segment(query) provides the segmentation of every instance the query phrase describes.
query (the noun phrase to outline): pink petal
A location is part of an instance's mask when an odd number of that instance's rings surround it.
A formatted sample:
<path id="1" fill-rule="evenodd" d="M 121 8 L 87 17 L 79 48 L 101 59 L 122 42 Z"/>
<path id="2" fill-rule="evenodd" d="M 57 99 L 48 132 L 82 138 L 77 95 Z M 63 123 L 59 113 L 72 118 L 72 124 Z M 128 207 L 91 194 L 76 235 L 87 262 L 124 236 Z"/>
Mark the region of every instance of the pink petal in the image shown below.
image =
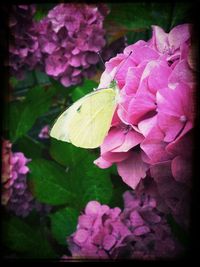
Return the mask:
<path id="1" fill-rule="evenodd" d="M 172 165 L 171 165 L 173 177 L 174 177 L 176 181 L 185 183 L 189 183 L 190 180 L 192 175 L 192 163 L 188 159 L 184 159 L 182 156 L 176 156 L 172 161 Z"/>
<path id="2" fill-rule="evenodd" d="M 108 168 L 113 165 L 112 164 L 112 163 L 108 161 L 107 161 L 102 157 L 100 157 L 96 159 L 93 163 L 97 165 L 98 167 L 103 169 Z"/>
<path id="3" fill-rule="evenodd" d="M 116 126 L 122 123 L 121 122 L 121 121 L 118 115 L 118 114 L 117 110 L 118 112 L 117 108 L 113 116 L 111 126 Z"/>
<path id="4" fill-rule="evenodd" d="M 123 141 L 124 143 L 125 135 L 123 129 L 116 127 L 115 128 L 111 128 L 111 129 L 105 138 L 103 144 L 101 146 L 101 154 L 105 154 L 105 153 L 114 149 L 121 145 L 122 145 Z"/>
<path id="5" fill-rule="evenodd" d="M 134 235 L 139 236 L 146 234 L 150 232 L 150 230 L 148 226 L 141 226 L 137 228 L 136 228 L 133 233 Z"/>
<path id="6" fill-rule="evenodd" d="M 176 84 L 182 82 L 190 85 L 190 84 L 194 83 L 194 75 L 191 70 L 186 59 L 184 59 L 177 64 L 169 77 L 169 85 L 172 89 L 176 87 Z"/>
<path id="7" fill-rule="evenodd" d="M 138 212 L 136 210 L 132 212 L 131 212 L 130 216 L 131 224 L 132 225 L 135 227 L 136 227 L 140 226 L 144 224 L 144 221 Z"/>
<path id="8" fill-rule="evenodd" d="M 102 157 L 103 159 L 112 163 L 115 163 L 120 162 L 126 159 L 130 156 L 131 153 L 129 152 L 108 152 L 102 155 Z"/>
<path id="9" fill-rule="evenodd" d="M 146 172 L 148 168 L 148 164 L 144 163 L 141 159 L 141 155 L 140 154 L 136 152 L 132 152 L 131 156 L 127 159 L 117 164 L 117 167 L 119 175 L 121 176 L 124 182 L 134 189 L 135 189 L 140 180 L 146 176 Z"/>
<path id="10" fill-rule="evenodd" d="M 166 151 L 174 156 L 183 155 L 188 158 L 190 158 L 192 157 L 193 141 L 193 135 L 191 131 L 189 132 L 183 136 L 179 136 L 176 140 L 168 144 L 166 148 Z"/>
<path id="11" fill-rule="evenodd" d="M 189 38 L 190 40 L 191 32 L 191 24 L 183 24 L 175 27 L 171 30 L 168 36 L 169 44 L 175 48 L 173 49 L 178 49 L 181 45 L 181 44 L 185 43 Z"/>
<path id="12" fill-rule="evenodd" d="M 147 46 L 141 46 L 135 45 L 132 49 L 132 53 L 130 57 L 137 65 L 141 63 L 142 61 L 146 61 L 158 59 L 159 56 L 157 52 L 151 48 L 146 45 Z"/>
<path id="13" fill-rule="evenodd" d="M 106 235 L 104 238 L 103 242 L 103 246 L 105 250 L 109 250 L 114 246 L 116 242 L 116 239 L 113 235 L 109 234 L 111 235 Z"/>
<path id="14" fill-rule="evenodd" d="M 136 67 L 131 67 L 129 68 L 126 76 L 126 80 L 125 84 L 123 88 L 125 90 L 126 94 L 130 95 L 131 94 L 136 93 L 137 90 L 139 86 L 140 80 L 141 77 L 145 67 L 147 63 L 147 61 L 143 61 Z"/>
<path id="15" fill-rule="evenodd" d="M 85 228 L 89 229 L 91 228 L 93 224 L 94 218 L 93 216 L 88 216 L 84 214 L 80 216 L 79 215 L 78 224 L 81 228 Z"/>
<path id="16" fill-rule="evenodd" d="M 144 138 L 142 135 L 135 131 L 130 131 L 125 135 L 125 139 L 122 145 L 118 147 L 111 151 L 114 152 L 126 152 L 140 143 L 141 143 Z"/>
<path id="17" fill-rule="evenodd" d="M 171 69 L 164 60 L 159 62 L 159 60 L 156 65 L 152 70 L 149 76 L 148 81 L 149 89 L 151 92 L 155 94 L 157 91 L 163 88 L 167 87 L 168 83 L 168 78 L 171 73 Z M 165 62 L 165 65 L 164 63 Z"/>
<path id="18" fill-rule="evenodd" d="M 27 174 L 25 173 L 29 172 L 29 168 L 27 166 L 23 166 L 17 171 L 22 174 Z"/>
<path id="19" fill-rule="evenodd" d="M 155 164 L 154 165 L 150 167 L 150 171 L 151 175 L 157 183 L 164 183 L 168 181 L 172 174 L 171 171 L 171 160 L 170 160 L 168 161 L 167 161 Z"/>
<path id="20" fill-rule="evenodd" d="M 154 126 L 156 125 L 157 121 L 157 115 L 156 115 L 152 117 L 141 121 L 138 123 L 138 127 L 141 133 L 146 137 Z"/>
<path id="21" fill-rule="evenodd" d="M 184 123 L 180 121 L 179 117 L 172 116 L 160 113 L 158 115 L 158 124 L 163 131 L 164 131 L 165 135 L 164 139 L 162 139 L 166 142 L 170 142 L 173 141 L 184 126 Z"/>
<path id="22" fill-rule="evenodd" d="M 145 212 L 144 210 L 141 214 L 144 220 L 145 220 L 150 223 L 155 223 L 153 224 L 158 223 L 161 221 L 161 217 L 158 215 L 154 213 L 150 210 L 151 211 L 147 210 Z"/>
<path id="23" fill-rule="evenodd" d="M 154 111 L 156 108 L 155 102 L 155 98 L 151 93 L 146 90 L 146 91 L 138 93 L 135 98 L 133 98 L 129 105 L 128 109 L 128 113 L 132 115 L 129 115 L 129 122 L 132 124 L 138 124 L 141 119 L 150 112 Z"/>
<path id="24" fill-rule="evenodd" d="M 152 26 L 153 32 L 153 40 L 154 44 L 158 50 L 159 52 L 163 53 L 165 51 L 166 47 L 168 47 L 169 43 L 168 45 L 168 34 L 164 32 L 164 31 L 161 27 L 157 26 Z"/>
<path id="25" fill-rule="evenodd" d="M 81 244 L 87 240 L 88 236 L 88 231 L 84 229 L 78 229 L 75 234 L 73 238 L 74 240 L 77 244 Z"/>
<path id="26" fill-rule="evenodd" d="M 99 202 L 95 201 L 90 201 L 85 208 L 85 213 L 88 215 L 97 215 L 99 212 L 101 208 L 101 206 Z"/>
<path id="27" fill-rule="evenodd" d="M 167 143 L 163 141 L 164 137 L 164 135 L 158 126 L 156 125 L 150 132 L 140 146 L 143 151 L 145 152 L 150 159 L 152 163 L 152 164 L 163 161 L 167 160 L 171 157 L 170 156 L 165 150 L 166 145 Z"/>

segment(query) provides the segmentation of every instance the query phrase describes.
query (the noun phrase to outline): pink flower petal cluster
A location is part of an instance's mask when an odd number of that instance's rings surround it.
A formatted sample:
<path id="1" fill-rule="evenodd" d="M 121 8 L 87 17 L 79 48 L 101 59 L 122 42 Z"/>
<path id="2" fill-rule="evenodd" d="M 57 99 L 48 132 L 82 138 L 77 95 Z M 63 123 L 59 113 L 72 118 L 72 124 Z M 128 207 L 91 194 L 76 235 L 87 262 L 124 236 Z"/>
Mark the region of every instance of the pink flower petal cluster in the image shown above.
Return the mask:
<path id="1" fill-rule="evenodd" d="M 149 260 L 154 259 L 164 259 L 175 258 L 182 252 L 182 248 L 176 239 L 171 236 L 173 236 L 170 228 L 166 220 L 164 213 L 160 212 L 157 208 L 157 203 L 155 199 L 146 194 L 140 195 L 139 197 L 132 191 L 126 191 L 123 196 L 124 200 L 124 209 L 121 216 L 122 221 L 128 226 L 132 234 L 124 239 L 121 245 L 115 249 L 112 256 L 123 259 L 123 258 L 138 259 Z"/>
<path id="2" fill-rule="evenodd" d="M 12 5 L 9 15 L 9 57 L 9 62 L 8 62 L 10 69 L 11 73 L 20 79 L 24 78 L 25 71 L 29 70 L 33 70 L 41 60 L 41 56 L 40 51 L 38 48 L 38 38 L 37 33 L 33 19 L 35 11 L 35 5 Z"/>
<path id="3" fill-rule="evenodd" d="M 191 177 L 186 178 L 185 168 L 185 162 L 190 169 L 191 165 L 191 158 L 190 161 L 182 148 L 175 152 L 175 147 L 181 147 L 182 140 L 191 132 L 193 127 L 195 114 L 194 109 L 194 91 L 195 87 L 194 74 L 194 70 L 190 67 L 189 58 L 189 52 L 191 49 L 191 32 L 192 25 L 188 24 L 175 26 L 167 35 L 159 26 L 153 26 L 153 37 L 147 42 L 141 40 L 125 48 L 123 53 L 117 55 L 106 63 L 106 68 L 101 78 L 99 88 L 104 88 L 109 86 L 110 82 L 114 79 L 116 80 L 120 91 L 120 98 L 117 109 L 113 118 L 111 127 L 103 143 L 100 148 L 101 155 L 94 163 L 101 168 L 109 168 L 114 162 L 117 166 L 118 172 L 126 184 L 135 189 L 141 180 L 146 177 L 147 172 L 152 165 L 166 161 L 170 161 L 173 177 L 180 182 L 184 182 Z M 189 149 L 191 152 L 192 146 Z"/>
<path id="4" fill-rule="evenodd" d="M 73 258 L 97 258 L 109 259 L 112 252 L 113 248 L 119 245 L 124 238 L 130 234 L 130 232 L 126 226 L 122 223 L 119 216 L 121 211 L 118 207 L 111 209 L 106 205 L 102 205 L 96 201 L 90 201 L 87 205 L 85 209 L 85 213 L 79 216 L 77 228 L 76 232 L 70 237 L 68 241 Z"/>
<path id="5" fill-rule="evenodd" d="M 7 140 L 3 140 L 2 145 L 2 183 L 1 181 L 2 190 L 1 203 L 5 206 L 7 210 L 14 212 L 17 216 L 26 217 L 34 209 L 42 213 L 50 211 L 50 207 L 44 204 L 39 203 L 35 200 L 28 187 L 27 180 L 27 175 L 29 171 L 27 164 L 30 160 L 26 158 L 22 152 L 12 152 L 12 144 Z"/>
<path id="6" fill-rule="evenodd" d="M 95 70 L 94 66 L 99 60 L 97 53 L 99 51 L 105 46 L 105 37 L 104 39 L 105 32 L 103 28 L 103 21 L 108 12 L 107 6 L 103 4 L 96 5 L 78 4 L 69 3 L 67 4 L 62 4 L 56 5 L 53 9 L 49 11 L 48 15 L 37 24 L 37 30 L 39 34 L 39 45 L 43 58 L 43 63 L 46 73 L 56 79 L 60 80 L 62 84 L 66 87 L 80 83 L 83 77 L 89 77 L 94 74 Z"/>
<path id="7" fill-rule="evenodd" d="M 169 226 L 163 213 L 158 211 L 155 198 L 144 195 L 137 197 L 133 191 L 126 191 L 123 196 L 124 198 L 124 208 L 122 211 L 116 207 L 112 209 L 105 205 L 100 205 L 100 203 L 96 201 L 90 201 L 85 208 L 85 213 L 79 216 L 77 228 L 76 232 L 72 234 L 68 240 L 69 248 L 72 256 L 63 256 L 62 260 L 79 259 L 88 259 L 92 258 L 97 259 L 122 259 L 120 258 L 146 259 L 167 258 L 175 256 L 181 251 L 181 247 L 173 237 Z"/>

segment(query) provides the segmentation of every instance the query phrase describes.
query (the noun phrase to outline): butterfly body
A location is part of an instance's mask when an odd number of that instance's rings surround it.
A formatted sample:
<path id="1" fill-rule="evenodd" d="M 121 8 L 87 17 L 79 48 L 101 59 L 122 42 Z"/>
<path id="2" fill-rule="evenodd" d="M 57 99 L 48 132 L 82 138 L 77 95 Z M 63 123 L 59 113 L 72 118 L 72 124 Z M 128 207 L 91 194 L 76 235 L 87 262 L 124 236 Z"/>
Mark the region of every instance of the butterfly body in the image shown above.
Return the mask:
<path id="1" fill-rule="evenodd" d="M 117 106 L 119 94 L 119 90 L 116 84 L 116 82 L 112 82 L 109 88 L 102 89 L 98 89 L 91 93 L 83 97 L 77 101 L 59 116 L 52 128 L 50 132 L 50 136 L 62 141 L 69 142 L 78 147 L 87 148 L 94 148 L 99 147 L 102 143 L 110 128 L 112 119 Z"/>

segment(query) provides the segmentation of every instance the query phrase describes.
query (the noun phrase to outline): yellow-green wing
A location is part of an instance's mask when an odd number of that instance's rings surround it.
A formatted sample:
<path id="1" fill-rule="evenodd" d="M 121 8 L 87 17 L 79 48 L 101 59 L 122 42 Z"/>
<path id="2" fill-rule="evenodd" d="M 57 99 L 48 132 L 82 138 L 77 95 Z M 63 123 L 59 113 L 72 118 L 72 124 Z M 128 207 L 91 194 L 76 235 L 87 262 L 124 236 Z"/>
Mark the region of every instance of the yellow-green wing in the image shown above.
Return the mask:
<path id="1" fill-rule="evenodd" d="M 50 131 L 50 136 L 57 139 L 62 141 L 69 142 L 69 136 L 68 138 L 69 132 L 69 123 L 73 117 L 79 107 L 81 106 L 85 99 L 87 97 L 95 93 L 93 92 L 83 97 L 78 100 L 63 112 L 57 119 Z"/>
<path id="2" fill-rule="evenodd" d="M 57 139 L 71 143 L 78 147 L 87 148 L 95 148 L 101 145 L 110 127 L 112 118 L 116 107 L 116 91 L 111 88 L 107 89 L 99 90 L 87 95 L 76 102 L 73 105 L 60 115 L 53 127 L 50 133 L 51 136 Z"/>

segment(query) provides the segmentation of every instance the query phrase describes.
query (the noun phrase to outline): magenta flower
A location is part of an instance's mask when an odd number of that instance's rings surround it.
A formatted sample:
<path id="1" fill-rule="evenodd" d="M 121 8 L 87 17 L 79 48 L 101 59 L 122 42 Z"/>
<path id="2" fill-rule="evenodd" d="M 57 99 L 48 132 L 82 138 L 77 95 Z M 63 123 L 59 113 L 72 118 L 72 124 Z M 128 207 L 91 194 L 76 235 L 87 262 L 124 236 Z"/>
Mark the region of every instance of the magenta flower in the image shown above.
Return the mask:
<path id="1" fill-rule="evenodd" d="M 112 209 L 105 205 L 101 205 L 96 201 L 90 201 L 85 208 L 85 213 L 79 216 L 77 228 L 76 232 L 71 235 L 68 239 L 69 248 L 72 256 L 63 255 L 62 260 L 68 261 L 75 259 L 144 259 L 154 259 L 175 257 L 180 253 L 182 248 L 175 238 L 173 238 L 170 228 L 167 223 L 164 213 L 160 212 L 157 208 L 157 203 L 155 199 L 146 194 L 138 196 L 132 191 L 126 191 L 123 196 L 124 198 L 124 210 L 122 211 L 116 207 Z"/>
<path id="2" fill-rule="evenodd" d="M 158 26 L 152 26 L 153 32 L 153 36 L 149 43 L 150 43 L 151 47 L 152 47 L 162 55 L 164 55 L 169 63 L 174 63 L 173 66 L 177 63 L 179 59 L 181 59 L 186 56 L 183 54 L 188 52 L 190 42 L 190 38 L 192 25 L 190 24 L 183 24 L 175 27 L 168 33 L 165 33 L 163 29 Z"/>
<path id="3" fill-rule="evenodd" d="M 90 201 L 87 205 L 85 209 L 85 213 L 79 217 L 77 228 L 76 232 L 70 237 L 68 242 L 70 246 L 71 253 L 73 258 L 97 258 L 109 259 L 113 248 L 118 246 L 122 242 L 123 238 L 131 233 L 126 226 L 122 223 L 119 216 L 122 211 L 118 208 L 111 209 L 106 205 L 101 205 L 96 201 Z"/>
<path id="4" fill-rule="evenodd" d="M 188 61 L 188 54 L 191 48 L 190 39 L 190 31 L 191 25 L 185 24 L 176 27 L 167 34 L 158 26 L 153 26 L 153 38 L 147 42 L 141 40 L 125 48 L 123 52 L 106 62 L 106 68 L 100 80 L 99 88 L 104 88 L 109 86 L 110 82 L 114 79 L 116 80 L 120 91 L 120 99 L 115 113 L 113 118 L 111 127 L 101 146 L 101 155 L 94 163 L 101 168 L 108 168 L 113 164 L 117 164 L 117 169 L 124 182 L 134 189 L 135 189 L 142 179 L 144 179 L 148 170 L 151 165 L 170 160 L 173 166 L 173 175 L 178 179 L 180 179 L 182 165 L 185 159 L 182 155 L 175 155 L 166 148 L 178 138 L 187 134 L 193 127 L 195 114 L 194 113 L 194 101 L 193 96 L 195 85 L 193 71 Z"/>
<path id="5" fill-rule="evenodd" d="M 157 95 L 158 124 L 161 130 L 165 134 L 164 141 L 167 142 L 171 142 L 175 139 L 180 135 L 181 136 L 185 134 L 193 127 L 194 113 L 194 106 L 193 91 L 188 85 L 183 83 L 179 83 L 176 88 L 170 90 L 169 88 L 165 88 L 159 91 Z"/>
<path id="6" fill-rule="evenodd" d="M 129 258 L 134 259 L 149 259 L 172 258 L 179 255 L 182 249 L 180 245 L 177 240 L 173 238 L 172 233 L 168 225 L 164 214 L 157 209 L 157 205 L 156 201 L 153 197 L 149 197 L 146 193 L 138 197 L 133 191 L 126 191 L 123 196 L 124 198 L 124 209 L 121 215 L 121 219 L 128 227 L 132 233 L 132 234 L 125 238 L 121 246 L 116 248 L 113 252 L 113 257 L 121 259 L 125 259 Z"/>
<path id="7" fill-rule="evenodd" d="M 48 139 L 49 138 L 49 134 L 50 126 L 49 125 L 45 125 L 41 130 L 38 136 L 40 139 Z"/>
<path id="8" fill-rule="evenodd" d="M 2 173 L 2 195 L 1 199 L 2 205 L 6 206 L 6 209 L 13 212 L 18 216 L 24 217 L 28 216 L 31 211 L 35 209 L 42 214 L 48 212 L 51 208 L 50 206 L 37 202 L 34 198 L 28 187 L 27 179 L 27 175 L 29 171 L 29 169 L 26 164 L 31 160 L 25 157 L 23 153 L 19 152 L 12 152 L 11 147 L 12 149 L 12 144 L 8 140 L 4 140 L 3 142 L 2 157 L 3 161 L 2 168 L 3 172 Z"/>
<path id="9" fill-rule="evenodd" d="M 105 17 L 108 13 L 108 9 L 107 6 L 102 4 L 98 5 L 76 4 L 69 3 L 67 4 L 62 4 L 56 5 L 53 9 L 49 11 L 48 15 L 38 23 L 37 28 L 39 35 L 39 45 L 43 58 L 44 69 L 46 73 L 56 79 L 59 79 L 63 85 L 67 87 L 73 85 L 80 83 L 84 77 L 88 77 L 95 73 L 95 65 L 99 60 L 97 53 L 105 46 L 105 37 L 104 39 L 105 32 L 103 28 L 103 22 Z"/>
<path id="10" fill-rule="evenodd" d="M 156 187 L 158 191 L 160 201 L 164 201 L 164 203 L 167 208 L 166 212 L 171 213 L 176 221 L 185 228 L 188 229 L 190 221 L 190 195 L 191 191 L 187 184 L 183 182 L 183 178 L 181 178 L 181 182 L 175 180 L 172 174 L 172 161 L 165 161 L 165 162 L 154 164 L 150 169 L 151 175 L 156 182 Z M 181 166 L 181 172 L 184 173 L 184 168 Z M 187 179 L 191 179 L 190 175 Z"/>
<path id="11" fill-rule="evenodd" d="M 38 48 L 38 38 L 36 29 L 34 24 L 33 17 L 35 10 L 35 5 L 12 5 L 10 13 L 9 24 L 10 31 L 9 50 L 9 60 L 8 65 L 9 63 L 11 73 L 19 78 L 23 78 L 26 70 L 32 70 L 40 63 L 41 57 L 40 51 Z"/>

